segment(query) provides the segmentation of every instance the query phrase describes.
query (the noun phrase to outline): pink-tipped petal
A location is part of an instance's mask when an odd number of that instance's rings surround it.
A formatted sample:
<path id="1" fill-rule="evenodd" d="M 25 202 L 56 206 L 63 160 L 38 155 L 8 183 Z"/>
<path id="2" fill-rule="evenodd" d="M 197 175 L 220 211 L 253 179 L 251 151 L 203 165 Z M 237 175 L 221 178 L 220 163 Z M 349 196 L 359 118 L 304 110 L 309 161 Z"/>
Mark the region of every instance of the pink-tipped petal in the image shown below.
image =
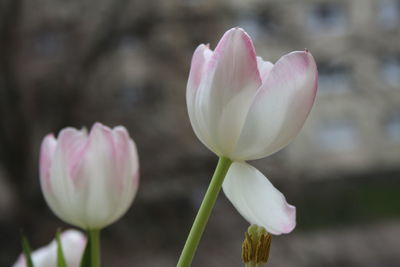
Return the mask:
<path id="1" fill-rule="evenodd" d="M 128 132 L 123 126 L 118 126 L 112 130 L 114 155 L 113 162 L 113 166 L 116 180 L 114 185 L 117 193 L 120 197 L 120 202 L 109 220 L 114 221 L 121 217 L 127 210 L 130 206 L 137 192 L 139 184 L 139 162 L 136 145 L 133 140 L 129 136 Z"/>
<path id="2" fill-rule="evenodd" d="M 259 90 L 247 115 L 245 124 L 235 151 L 231 156 L 235 159 L 244 159 L 248 160 L 261 158 L 270 155 L 288 144 L 298 133 L 302 127 L 312 107 L 316 95 L 318 74 L 314 59 L 308 51 L 293 52 L 282 57 L 274 66 L 271 70 L 265 82 Z"/>
<path id="3" fill-rule="evenodd" d="M 241 28 L 235 28 L 226 32 L 220 41 L 208 62 L 203 74 L 199 87 L 192 101 L 190 101 L 191 92 L 188 92 L 188 107 L 190 119 L 196 134 L 203 143 L 218 155 L 227 155 L 232 151 L 241 131 L 249 106 L 261 83 L 261 80 L 257 65 L 257 61 L 254 47 L 250 38 Z"/>
<path id="4" fill-rule="evenodd" d="M 99 123 L 95 123 L 91 130 L 88 139 L 87 149 L 77 172 L 77 179 L 85 182 L 79 196 L 85 199 L 85 206 L 80 211 L 80 217 L 84 219 L 85 227 L 101 228 L 112 223 L 121 217 L 130 206 L 136 193 L 137 187 L 132 185 L 136 182 L 132 177 L 138 173 L 138 158 L 136 148 L 130 138 L 125 128 L 119 127 L 112 129 Z M 79 206 L 79 201 L 74 203 Z"/>
<path id="5" fill-rule="evenodd" d="M 265 176 L 255 168 L 246 163 L 234 162 L 230 168 L 223 184 L 224 193 L 241 215 L 251 224 L 256 224 L 265 227 L 268 232 L 277 235 L 290 232 L 295 228 L 296 222 L 296 210 L 294 206 L 288 204 L 283 194 L 277 190 Z"/>
<path id="6" fill-rule="evenodd" d="M 119 199 L 114 197 L 119 193 L 116 188 L 119 187 L 119 178 L 116 174 L 113 159 L 117 152 L 114 150 L 113 135 L 111 129 L 99 123 L 95 123 L 89 133 L 87 150 L 77 171 L 77 179 L 86 182 L 82 190 L 86 196 L 85 207 L 80 210 L 82 217 L 87 225 L 85 226 L 100 227 L 97 223 L 108 221 L 111 214 L 116 208 L 115 203 L 109 200 Z"/>
<path id="7" fill-rule="evenodd" d="M 135 189 L 136 191 L 138 183 L 139 175 L 138 177 L 139 164 L 136 145 L 131 138 L 130 140 L 129 134 L 125 128 L 121 126 L 119 126 L 113 129 L 113 147 L 115 155 L 113 161 L 114 161 L 115 171 L 118 175 L 118 179 L 120 179 L 121 191 L 126 185 L 126 180 L 122 179 L 124 177 L 133 175 L 133 184 L 136 185 Z"/>
<path id="8" fill-rule="evenodd" d="M 226 32 L 218 43 L 210 61 L 208 68 L 212 69 L 215 68 L 215 73 L 214 82 L 218 83 L 220 88 L 227 88 L 228 91 L 232 90 L 231 94 L 248 86 L 256 84 L 257 86 L 261 85 L 261 80 L 257 65 L 257 60 L 254 46 L 252 41 L 248 34 L 241 28 L 233 28 Z"/>
<path id="9" fill-rule="evenodd" d="M 78 130 L 74 128 L 69 127 L 62 130 L 61 131 L 58 137 L 58 147 L 56 151 L 55 158 L 56 158 L 64 163 L 68 169 L 68 174 L 74 179 L 76 172 L 80 165 L 86 151 L 87 144 L 88 138 L 86 129 Z"/>
<path id="10" fill-rule="evenodd" d="M 195 133 L 200 140 L 208 147 L 210 142 L 209 132 L 201 126 L 201 119 L 199 118 L 202 114 L 198 114 L 197 106 L 199 105 L 199 88 L 201 85 L 206 83 L 207 75 L 205 72 L 206 67 L 211 57 L 213 52 L 209 49 L 208 45 L 200 44 L 196 49 L 193 55 L 189 77 L 187 85 L 186 94 L 186 99 L 188 110 L 188 114 L 193 127 Z"/>
<path id="11" fill-rule="evenodd" d="M 77 213 L 75 207 L 77 202 L 81 201 L 81 197 L 78 197 L 76 193 L 78 187 L 85 182 L 80 179 L 78 179 L 76 174 L 82 161 L 83 157 L 85 153 L 88 139 L 86 130 L 78 130 L 69 127 L 60 131 L 58 136 L 57 143 L 50 170 L 50 182 L 51 190 L 47 190 L 45 184 L 41 184 L 44 196 L 49 206 L 56 215 L 63 220 L 74 225 L 82 227 L 83 225 L 82 221 Z"/>
<path id="12" fill-rule="evenodd" d="M 196 49 L 193 55 L 190 70 L 187 88 L 188 92 L 188 93 L 193 94 L 198 88 L 200 84 L 203 77 L 205 67 L 207 64 L 212 55 L 212 52 L 207 45 L 201 44 Z"/>
<path id="13" fill-rule="evenodd" d="M 258 69 L 260 74 L 261 80 L 262 78 L 262 83 L 266 83 L 265 82 L 268 76 L 274 65 L 271 62 L 265 61 L 260 57 L 257 57 L 257 61 Z"/>
<path id="14" fill-rule="evenodd" d="M 50 171 L 51 165 L 57 145 L 57 141 L 54 136 L 53 134 L 49 134 L 43 139 L 40 150 L 39 165 L 40 179 L 42 184 L 46 189 L 47 190 L 51 190 L 50 179 Z"/>

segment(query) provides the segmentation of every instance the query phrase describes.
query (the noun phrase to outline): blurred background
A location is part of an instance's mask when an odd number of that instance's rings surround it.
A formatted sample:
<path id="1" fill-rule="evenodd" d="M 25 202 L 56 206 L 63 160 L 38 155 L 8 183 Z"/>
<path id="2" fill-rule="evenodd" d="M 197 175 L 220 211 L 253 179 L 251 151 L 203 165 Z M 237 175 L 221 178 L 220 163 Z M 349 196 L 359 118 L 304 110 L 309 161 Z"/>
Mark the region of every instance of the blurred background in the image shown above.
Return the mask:
<path id="1" fill-rule="evenodd" d="M 400 267 L 400 0 L 312 0 L 306 1 L 284 0 L 95 0 L 78 1 L 70 0 L 0 0 L 0 266 L 11 266 L 20 252 L 20 229 L 24 229 L 34 248 L 48 244 L 58 227 L 68 227 L 53 215 L 41 195 L 38 177 L 38 151 L 43 136 L 50 132 L 56 133 L 65 126 L 90 127 L 96 120 L 110 126 L 125 125 L 138 145 L 141 162 L 141 186 L 133 206 L 123 219 L 103 231 L 103 266 L 175 266 L 196 212 L 218 159 L 198 141 L 193 132 L 186 112 L 185 91 L 192 53 L 199 43 L 209 43 L 213 49 L 225 30 L 240 25 L 252 36 L 258 55 L 273 62 L 288 52 L 308 48 L 317 60 L 319 68 L 319 90 L 314 108 L 302 132 L 288 147 L 268 158 L 252 162 L 287 196 L 288 202 L 298 207 L 298 227 L 289 235 L 273 237 L 269 267 L 354 266 Z M 241 243 L 248 225 L 221 193 L 192 266 L 243 266 L 240 259 Z"/>

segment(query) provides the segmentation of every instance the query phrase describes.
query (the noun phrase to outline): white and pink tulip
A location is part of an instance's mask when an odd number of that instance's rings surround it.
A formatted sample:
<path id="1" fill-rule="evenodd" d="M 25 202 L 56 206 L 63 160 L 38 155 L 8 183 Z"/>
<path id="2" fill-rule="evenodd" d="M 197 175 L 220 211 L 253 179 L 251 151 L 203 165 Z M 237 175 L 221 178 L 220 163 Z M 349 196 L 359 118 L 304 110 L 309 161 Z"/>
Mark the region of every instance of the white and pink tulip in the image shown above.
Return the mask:
<path id="1" fill-rule="evenodd" d="M 59 134 L 57 139 L 51 134 L 47 135 L 42 142 L 40 157 L 40 178 L 42 191 L 47 202 L 52 211 L 61 219 L 66 222 L 84 229 L 100 229 L 111 224 L 123 216 L 130 206 L 137 192 L 139 181 L 139 165 L 136 147 L 125 128 L 121 126 L 111 129 L 99 123 L 95 123 L 88 135 L 86 129 L 80 130 L 72 128 L 64 128 Z"/>
<path id="2" fill-rule="evenodd" d="M 273 234 L 289 233 L 295 226 L 295 208 L 287 203 L 284 196 L 258 171 L 244 161 L 263 158 L 283 148 L 299 133 L 312 107 L 317 91 L 318 72 L 313 56 L 307 51 L 295 51 L 283 56 L 274 64 L 256 56 L 255 50 L 251 39 L 245 31 L 240 28 L 233 28 L 225 33 L 214 50 L 203 44 L 198 46 L 193 55 L 187 88 L 187 104 L 190 120 L 195 133 L 202 143 L 217 155 L 234 161 L 226 177 L 223 187 L 226 195 L 241 214 L 252 224 L 263 226 Z"/>

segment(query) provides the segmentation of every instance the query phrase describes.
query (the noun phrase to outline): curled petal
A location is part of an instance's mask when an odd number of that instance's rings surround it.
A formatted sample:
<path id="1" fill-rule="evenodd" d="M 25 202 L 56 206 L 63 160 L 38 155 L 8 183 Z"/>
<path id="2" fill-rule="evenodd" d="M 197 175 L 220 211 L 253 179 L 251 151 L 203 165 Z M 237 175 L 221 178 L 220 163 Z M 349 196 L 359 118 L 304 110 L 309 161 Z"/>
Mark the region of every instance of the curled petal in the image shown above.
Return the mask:
<path id="1" fill-rule="evenodd" d="M 268 232 L 277 235 L 291 232 L 294 228 L 296 224 L 296 210 L 294 206 L 288 204 L 283 194 L 277 190 L 265 176 L 255 168 L 245 163 L 234 162 L 230 168 L 225 179 L 223 186 L 224 193 L 241 215 L 251 224 L 256 224 L 265 227 Z"/>
<path id="2" fill-rule="evenodd" d="M 293 52 L 282 57 L 273 67 L 270 71 L 264 83 L 257 93 L 247 115 L 243 129 L 235 150 L 231 156 L 234 159 L 243 159 L 248 160 L 261 158 L 270 155 L 288 144 L 298 133 L 302 127 L 312 107 L 316 94 L 318 75 L 315 62 L 311 54 L 307 51 Z"/>

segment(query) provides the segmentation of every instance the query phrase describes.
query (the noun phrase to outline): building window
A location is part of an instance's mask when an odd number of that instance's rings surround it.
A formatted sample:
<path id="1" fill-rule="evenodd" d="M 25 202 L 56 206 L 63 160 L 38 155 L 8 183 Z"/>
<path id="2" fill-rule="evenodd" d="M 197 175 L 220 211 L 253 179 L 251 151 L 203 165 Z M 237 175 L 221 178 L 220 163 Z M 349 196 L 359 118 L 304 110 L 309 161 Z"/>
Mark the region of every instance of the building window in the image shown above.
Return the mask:
<path id="1" fill-rule="evenodd" d="M 389 140 L 400 143 L 400 111 L 398 111 L 391 114 L 386 121 L 385 126 L 385 131 L 387 136 Z"/>
<path id="2" fill-rule="evenodd" d="M 324 64 L 318 64 L 319 76 L 318 82 L 319 84 L 319 92 L 326 94 L 338 94 L 345 93 L 351 90 L 351 77 L 349 68 L 345 66 L 341 65 L 336 66 L 332 65 Z"/>
<path id="3" fill-rule="evenodd" d="M 327 32 L 331 33 L 334 32 L 343 32 L 346 28 L 346 17 L 344 9 L 340 4 L 332 2 L 328 3 L 322 3 L 312 4 L 309 10 L 308 19 L 308 25 L 311 31 L 319 33 L 322 32 L 326 33 Z"/>
<path id="4" fill-rule="evenodd" d="M 389 85 L 395 87 L 400 88 L 400 56 L 396 56 L 398 57 L 390 57 L 384 58 L 382 63 L 382 67 L 381 69 L 383 78 L 387 83 Z"/>
<path id="5" fill-rule="evenodd" d="M 400 24 L 400 0 L 380 0 L 378 4 L 377 21 L 379 25 L 383 28 L 388 30 L 397 28 Z"/>
<path id="6" fill-rule="evenodd" d="M 316 139 L 319 146 L 322 150 L 330 151 L 335 152 L 347 151 L 351 150 L 355 148 L 357 144 L 357 130 L 354 124 L 351 120 L 335 120 L 328 122 L 324 123 L 318 130 Z"/>

